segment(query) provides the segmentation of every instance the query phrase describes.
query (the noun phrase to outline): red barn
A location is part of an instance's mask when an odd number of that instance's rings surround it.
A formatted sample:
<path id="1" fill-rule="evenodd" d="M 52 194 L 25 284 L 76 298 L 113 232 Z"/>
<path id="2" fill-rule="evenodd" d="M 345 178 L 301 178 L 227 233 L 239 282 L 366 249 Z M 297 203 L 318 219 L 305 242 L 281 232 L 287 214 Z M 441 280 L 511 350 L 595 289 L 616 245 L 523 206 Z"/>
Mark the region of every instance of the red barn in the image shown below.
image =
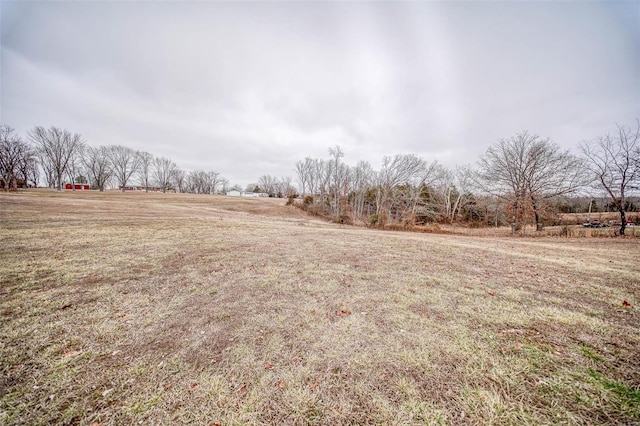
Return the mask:
<path id="1" fill-rule="evenodd" d="M 76 184 L 66 183 L 65 185 L 65 189 L 68 190 L 73 190 L 71 189 L 80 190 L 90 190 L 90 185 L 86 184 Z"/>

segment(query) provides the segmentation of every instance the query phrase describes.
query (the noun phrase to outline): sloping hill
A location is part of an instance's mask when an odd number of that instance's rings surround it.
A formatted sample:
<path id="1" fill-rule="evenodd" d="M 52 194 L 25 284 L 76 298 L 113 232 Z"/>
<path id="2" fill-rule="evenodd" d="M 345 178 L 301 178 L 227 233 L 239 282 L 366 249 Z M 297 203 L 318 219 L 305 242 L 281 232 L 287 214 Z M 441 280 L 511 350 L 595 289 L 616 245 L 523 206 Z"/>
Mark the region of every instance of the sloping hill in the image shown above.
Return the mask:
<path id="1" fill-rule="evenodd" d="M 175 194 L 63 193 L 40 191 L 0 195 L 0 396 L 0 423 L 5 424 L 371 424 L 632 424 L 640 419 L 640 327 L 640 253 L 638 240 L 489 238 L 381 231 L 316 222 L 278 200 L 242 199 Z"/>

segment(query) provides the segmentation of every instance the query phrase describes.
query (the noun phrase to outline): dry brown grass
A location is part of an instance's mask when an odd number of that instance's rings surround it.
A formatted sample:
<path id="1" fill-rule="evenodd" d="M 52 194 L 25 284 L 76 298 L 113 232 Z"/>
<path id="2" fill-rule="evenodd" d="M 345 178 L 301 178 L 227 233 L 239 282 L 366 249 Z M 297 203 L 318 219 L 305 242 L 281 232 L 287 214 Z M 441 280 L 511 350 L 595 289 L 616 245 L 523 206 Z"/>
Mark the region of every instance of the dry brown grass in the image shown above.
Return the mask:
<path id="1" fill-rule="evenodd" d="M 580 225 L 545 226 L 542 231 L 537 231 L 535 226 L 527 225 L 515 233 L 515 237 L 536 238 L 545 238 L 549 237 L 564 238 L 619 238 L 619 226 L 609 226 L 601 228 L 586 228 Z M 511 227 L 506 226 L 494 227 L 474 228 L 456 224 L 452 225 L 447 225 L 431 224 L 431 225 L 415 227 L 411 232 L 432 233 L 436 234 L 499 238 L 506 237 L 512 237 Z M 640 226 L 628 225 L 625 230 L 625 238 L 640 238 Z"/>
<path id="2" fill-rule="evenodd" d="M 312 219 L 280 200 L 246 199 L 175 194 L 63 193 L 37 191 L 0 195 L 0 369 L 0 424 L 326 424 L 625 424 L 640 422 L 640 314 L 640 247 L 638 239 L 587 239 L 480 237 L 389 232 L 335 225 Z"/>

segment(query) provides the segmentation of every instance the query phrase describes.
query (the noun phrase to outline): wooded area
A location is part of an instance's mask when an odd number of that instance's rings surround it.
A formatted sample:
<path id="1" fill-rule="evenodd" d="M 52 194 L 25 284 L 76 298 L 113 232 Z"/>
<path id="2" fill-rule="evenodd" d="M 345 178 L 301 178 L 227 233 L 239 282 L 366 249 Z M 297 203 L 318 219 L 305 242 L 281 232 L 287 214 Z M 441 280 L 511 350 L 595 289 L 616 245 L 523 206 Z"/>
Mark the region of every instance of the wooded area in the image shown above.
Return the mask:
<path id="1" fill-rule="evenodd" d="M 633 128 L 618 126 L 616 134 L 603 136 L 581 144 L 581 156 L 575 155 L 547 139 L 525 132 L 498 141 L 489 147 L 474 167 L 467 166 L 450 169 L 412 154 L 401 154 L 383 158 L 380 170 L 374 170 L 369 163 L 360 161 L 352 168 L 342 160 L 343 154 L 339 147 L 329 149 L 329 159 L 306 158 L 297 162 L 295 167 L 303 200 L 299 205 L 307 211 L 342 222 L 362 222 L 370 226 L 411 228 L 429 222 L 472 224 L 476 226 L 511 225 L 515 231 L 530 223 L 540 231 L 544 225 L 558 222 L 560 213 L 574 213 L 593 209 L 597 194 L 606 194 L 606 198 L 599 197 L 602 208 L 620 213 L 620 234 L 624 235 L 627 222 L 626 212 L 637 211 L 640 207 L 630 194 L 637 194 L 640 184 L 640 122 Z"/>

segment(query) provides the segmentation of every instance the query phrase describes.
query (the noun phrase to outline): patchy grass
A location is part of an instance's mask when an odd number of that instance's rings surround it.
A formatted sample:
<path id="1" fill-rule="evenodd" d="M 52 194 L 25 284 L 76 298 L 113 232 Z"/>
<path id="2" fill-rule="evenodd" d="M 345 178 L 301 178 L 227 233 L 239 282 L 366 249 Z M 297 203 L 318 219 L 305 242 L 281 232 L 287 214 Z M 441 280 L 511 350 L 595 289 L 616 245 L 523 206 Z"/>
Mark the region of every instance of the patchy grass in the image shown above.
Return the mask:
<path id="1" fill-rule="evenodd" d="M 640 422 L 640 315 L 640 249 L 638 239 L 583 239 L 479 237 L 376 231 L 315 221 L 281 200 L 247 199 L 176 194 L 67 193 L 34 191 L 0 195 L 0 369 L 0 424 L 217 424 L 626 424 Z"/>

